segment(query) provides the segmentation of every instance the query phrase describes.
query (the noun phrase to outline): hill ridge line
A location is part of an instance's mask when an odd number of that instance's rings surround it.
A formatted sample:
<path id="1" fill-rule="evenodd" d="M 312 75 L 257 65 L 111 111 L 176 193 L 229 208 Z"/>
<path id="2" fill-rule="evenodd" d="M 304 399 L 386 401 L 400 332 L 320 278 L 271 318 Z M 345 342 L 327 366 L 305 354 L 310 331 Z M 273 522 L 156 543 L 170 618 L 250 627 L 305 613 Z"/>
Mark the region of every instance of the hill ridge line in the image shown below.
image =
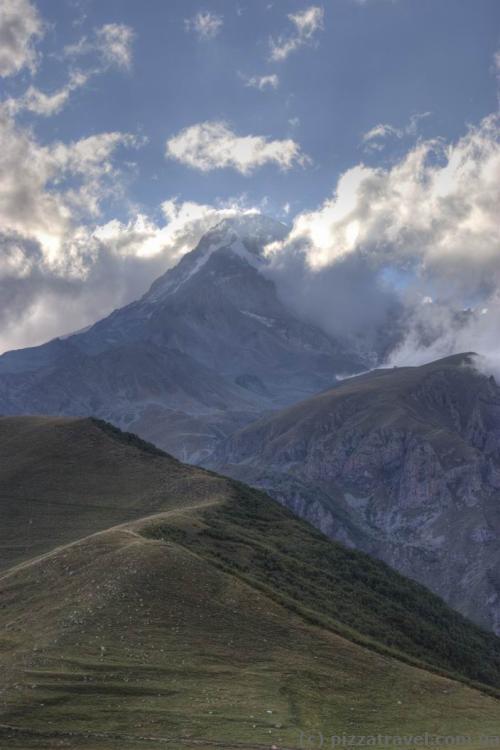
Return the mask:
<path id="1" fill-rule="evenodd" d="M 118 531 L 124 531 L 147 541 L 148 539 L 137 533 L 134 529 L 129 527 L 138 524 L 175 515 L 182 515 L 184 512 L 221 504 L 223 500 L 216 500 L 204 503 L 200 503 L 192 505 L 148 515 L 138 519 L 124 522 L 78 539 L 63 545 L 59 545 L 48 552 L 20 563 L 6 570 L 0 577 L 0 583 L 19 572 L 42 562 L 60 553 L 103 535 Z"/>

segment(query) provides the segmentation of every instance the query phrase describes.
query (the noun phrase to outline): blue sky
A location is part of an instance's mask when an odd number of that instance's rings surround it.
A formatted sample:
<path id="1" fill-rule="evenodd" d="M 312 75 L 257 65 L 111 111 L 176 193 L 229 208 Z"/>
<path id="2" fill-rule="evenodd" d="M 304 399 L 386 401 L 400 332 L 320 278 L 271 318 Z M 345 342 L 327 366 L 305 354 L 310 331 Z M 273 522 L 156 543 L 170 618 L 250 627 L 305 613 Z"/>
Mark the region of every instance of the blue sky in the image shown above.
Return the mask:
<path id="1" fill-rule="evenodd" d="M 339 174 L 361 159 L 371 164 L 382 163 L 401 153 L 418 135 L 453 140 L 462 135 L 468 123 L 477 121 L 496 107 L 496 91 L 492 60 L 500 38 L 500 3 L 494 0 L 334 0 L 324 3 L 323 29 L 316 31 L 314 39 L 276 63 L 269 60 L 269 38 L 292 32 L 293 25 L 286 16 L 311 7 L 307 2 L 257 0 L 242 3 L 214 0 L 205 3 L 169 0 L 101 0 L 55 3 L 51 0 L 40 0 L 37 7 L 51 28 L 40 46 L 45 55 L 36 82 L 44 90 L 55 89 L 64 82 L 67 65 L 49 56 L 105 23 L 120 23 L 133 28 L 132 63 L 129 71 L 114 70 L 93 79 L 90 85 L 75 93 L 69 105 L 55 118 L 35 122 L 41 138 L 75 139 L 94 132 L 116 130 L 143 134 L 149 141 L 134 155 L 140 168 L 129 189 L 131 198 L 153 212 L 168 195 L 207 203 L 245 193 L 254 204 L 268 196 L 271 213 L 289 203 L 294 212 L 318 204 L 334 187 Z M 235 133 L 262 135 L 275 139 L 293 138 L 313 163 L 284 172 L 270 164 L 246 177 L 229 168 L 202 173 L 164 158 L 165 140 L 185 127 L 208 120 L 227 121 Z M 430 112 L 419 124 L 418 132 L 391 140 L 383 150 L 367 154 L 362 148 L 361 136 L 379 123 L 388 123 L 404 130 L 413 114 Z M 200 38 L 198 34 L 186 31 L 185 21 L 200 12 L 209 12 L 223 21 L 214 38 Z M 262 91 L 245 85 L 243 77 L 278 75 L 279 85 Z"/>
<path id="2" fill-rule="evenodd" d="M 500 271 L 498 215 L 500 200 L 500 124 L 498 113 L 500 70 L 500 3 L 496 0 L 246 0 L 144 0 L 0 0 L 0 350 L 34 344 L 87 324 L 141 295 L 152 281 L 192 248 L 209 226 L 239 211 L 260 210 L 288 222 L 292 232 L 271 259 L 275 275 L 326 329 L 339 320 L 349 328 L 349 314 L 331 304 L 339 285 L 351 284 L 353 300 L 382 285 L 381 296 L 367 312 L 369 325 L 383 325 L 389 284 L 412 310 L 425 300 L 425 315 L 436 314 L 446 329 L 446 316 L 475 300 L 487 313 L 480 319 L 496 331 L 500 313 Z M 292 279 L 298 252 L 305 263 L 301 273 Z M 356 309 L 357 326 L 366 327 L 365 317 Z M 315 295 L 315 283 L 321 273 L 321 295 Z"/>

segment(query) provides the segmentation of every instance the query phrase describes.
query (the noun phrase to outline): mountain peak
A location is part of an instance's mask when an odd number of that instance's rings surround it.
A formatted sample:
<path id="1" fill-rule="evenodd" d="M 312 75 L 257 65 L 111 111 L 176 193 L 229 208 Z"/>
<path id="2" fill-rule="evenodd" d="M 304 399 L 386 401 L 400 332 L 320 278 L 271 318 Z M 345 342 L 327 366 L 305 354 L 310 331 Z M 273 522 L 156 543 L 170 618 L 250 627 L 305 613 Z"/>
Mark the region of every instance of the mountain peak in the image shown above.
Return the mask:
<path id="1" fill-rule="evenodd" d="M 264 261 L 263 250 L 267 244 L 284 239 L 289 232 L 289 228 L 284 224 L 268 216 L 257 213 L 241 213 L 225 218 L 205 233 L 194 250 L 186 254 L 174 268 L 168 270 L 165 274 L 155 281 L 145 297 L 150 302 L 154 302 L 174 293 L 199 271 L 216 251 L 226 248 L 245 260 L 251 265 L 258 265 Z"/>
<path id="2" fill-rule="evenodd" d="M 259 213 L 240 213 L 234 216 L 227 217 L 210 229 L 201 239 L 195 251 L 202 250 L 209 254 L 223 247 L 231 247 L 237 254 L 243 255 L 252 265 L 255 261 L 255 257 L 262 260 L 264 247 L 270 243 L 282 240 L 289 234 L 289 227 L 273 218 Z"/>
<path id="3" fill-rule="evenodd" d="M 271 217 L 258 213 L 242 213 L 235 216 L 225 218 L 211 230 L 208 234 L 215 232 L 227 235 L 234 233 L 237 237 L 243 241 L 247 240 L 258 241 L 262 245 L 282 239 L 288 234 L 289 228 L 281 222 Z"/>
<path id="4" fill-rule="evenodd" d="M 0 358 L 0 411 L 4 413 L 42 413 L 94 415 L 128 429 L 134 427 L 142 436 L 181 458 L 201 462 L 226 435 L 271 409 L 286 406 L 336 384 L 335 372 L 365 370 L 366 366 L 341 343 L 298 317 L 280 300 L 274 283 L 265 273 L 264 245 L 286 235 L 287 227 L 271 218 L 255 214 L 242 214 L 220 222 L 201 238 L 196 248 L 160 277 L 143 297 L 94 324 L 89 330 L 32 350 L 22 351 Z"/>

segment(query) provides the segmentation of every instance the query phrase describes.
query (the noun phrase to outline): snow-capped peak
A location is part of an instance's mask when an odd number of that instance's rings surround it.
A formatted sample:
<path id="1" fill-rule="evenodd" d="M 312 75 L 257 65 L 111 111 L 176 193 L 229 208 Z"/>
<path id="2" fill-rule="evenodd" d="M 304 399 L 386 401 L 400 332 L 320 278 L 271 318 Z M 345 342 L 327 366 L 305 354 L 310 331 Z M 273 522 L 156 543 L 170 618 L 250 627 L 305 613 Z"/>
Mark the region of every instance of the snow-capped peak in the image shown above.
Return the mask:
<path id="1" fill-rule="evenodd" d="M 246 260 L 249 264 L 257 267 L 265 262 L 262 252 L 266 244 L 283 239 L 289 231 L 286 225 L 270 217 L 255 213 L 243 213 L 238 215 L 224 219 L 206 233 L 200 240 L 196 248 L 191 252 L 184 256 L 178 264 L 155 282 L 145 297 L 148 302 L 155 302 L 174 293 L 202 268 L 214 252 L 223 248 L 230 249 L 233 253 Z"/>
<path id="2" fill-rule="evenodd" d="M 220 234 L 221 238 L 235 234 L 242 242 L 249 241 L 263 246 L 268 243 L 284 239 L 290 230 L 285 224 L 265 215 L 256 213 L 247 213 L 224 219 L 212 230 L 208 234 L 215 233 Z"/>

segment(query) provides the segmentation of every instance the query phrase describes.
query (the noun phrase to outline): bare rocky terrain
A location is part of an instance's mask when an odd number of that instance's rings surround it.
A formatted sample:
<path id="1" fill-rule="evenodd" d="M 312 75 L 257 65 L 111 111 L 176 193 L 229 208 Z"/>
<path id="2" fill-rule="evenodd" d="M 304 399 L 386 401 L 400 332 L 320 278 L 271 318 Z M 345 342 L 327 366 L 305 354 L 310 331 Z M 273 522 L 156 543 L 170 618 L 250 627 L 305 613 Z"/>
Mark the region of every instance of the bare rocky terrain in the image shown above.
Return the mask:
<path id="1" fill-rule="evenodd" d="M 379 370 L 343 382 L 335 388 L 257 422 L 233 434 L 220 449 L 213 467 L 266 490 L 288 507 L 334 539 L 379 557 L 402 573 L 416 579 L 444 598 L 449 604 L 484 627 L 500 632 L 500 389 L 494 381 L 474 368 L 474 355 L 459 355 L 420 367 Z"/>

